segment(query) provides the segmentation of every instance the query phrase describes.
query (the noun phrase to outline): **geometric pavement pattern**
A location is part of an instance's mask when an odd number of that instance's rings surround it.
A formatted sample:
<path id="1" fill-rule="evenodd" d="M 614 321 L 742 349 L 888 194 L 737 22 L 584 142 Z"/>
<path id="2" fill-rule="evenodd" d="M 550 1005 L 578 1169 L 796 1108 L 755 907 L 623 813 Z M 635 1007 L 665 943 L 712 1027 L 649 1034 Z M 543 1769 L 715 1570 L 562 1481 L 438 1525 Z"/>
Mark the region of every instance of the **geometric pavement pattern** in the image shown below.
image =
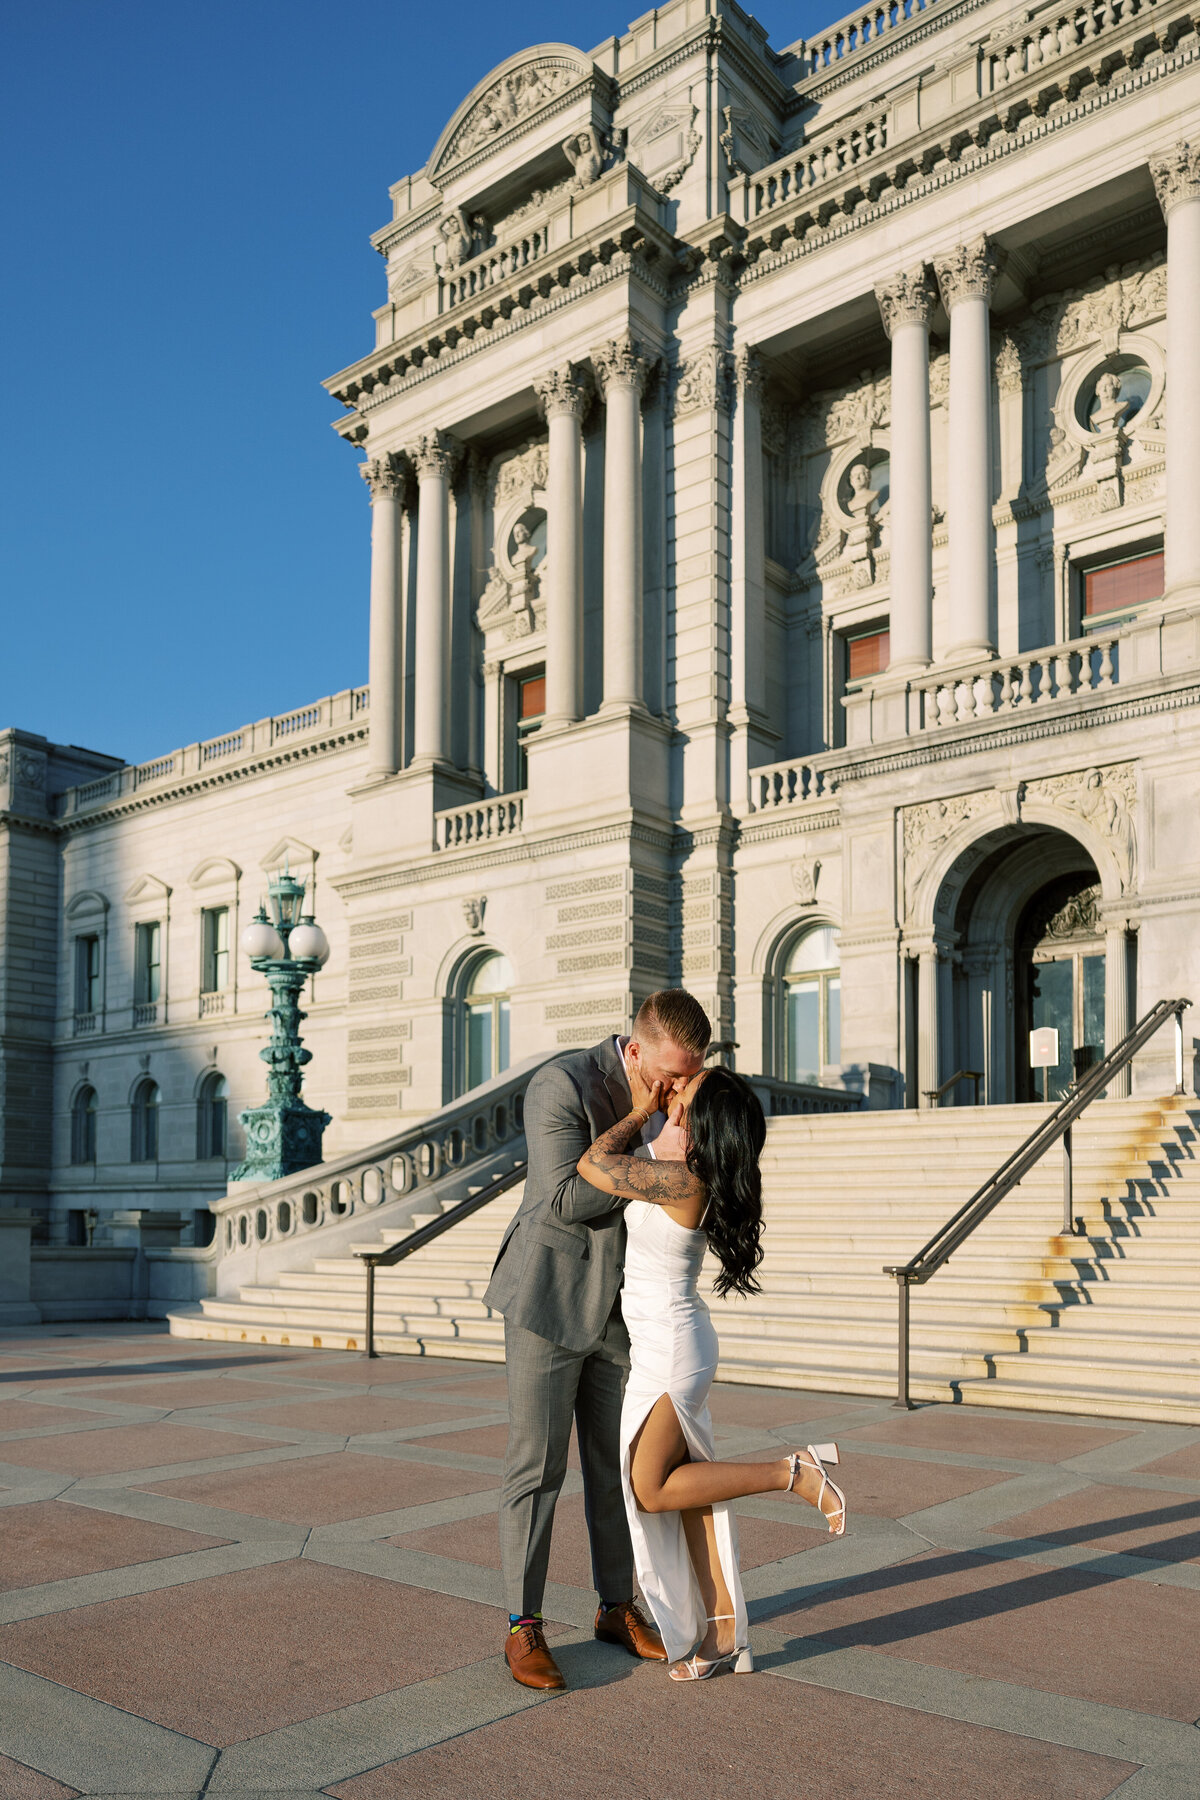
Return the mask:
<path id="1" fill-rule="evenodd" d="M 839 1438 L 851 1511 L 847 1537 L 832 1541 L 805 1505 L 780 1495 L 739 1502 L 739 1527 L 758 1676 L 682 1686 L 590 1636 L 595 1604 L 576 1459 L 558 1509 L 544 1615 L 570 1692 L 542 1698 L 514 1684 L 505 1670 L 496 1511 L 506 1428 L 505 1373 L 493 1365 L 176 1340 L 158 1325 L 50 1326 L 0 1332 L 0 1800 L 260 1800 L 502 1800 L 532 1791 L 569 1800 L 739 1800 L 751 1793 L 819 1800 L 1103 1800 L 1198 1800 L 1200 1782 L 1200 1429 L 929 1404 L 906 1416 L 879 1399 L 719 1385 L 711 1399 L 721 1456 L 758 1460 L 815 1438 Z"/>

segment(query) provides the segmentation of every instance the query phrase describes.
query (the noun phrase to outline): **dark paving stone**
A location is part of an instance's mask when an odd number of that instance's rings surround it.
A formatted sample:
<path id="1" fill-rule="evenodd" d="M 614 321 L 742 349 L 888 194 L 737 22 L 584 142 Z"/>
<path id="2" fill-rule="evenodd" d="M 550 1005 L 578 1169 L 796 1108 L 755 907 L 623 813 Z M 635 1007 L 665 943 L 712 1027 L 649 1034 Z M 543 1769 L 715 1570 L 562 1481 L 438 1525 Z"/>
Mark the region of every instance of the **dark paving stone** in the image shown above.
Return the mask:
<path id="1" fill-rule="evenodd" d="M 496 1514 L 490 1513 L 475 1518 L 392 1537 L 386 1541 L 401 1548 L 423 1551 L 493 1569 L 501 1568 Z M 556 1509 L 548 1577 L 550 1581 L 589 1590 L 593 1585 L 589 1543 L 582 1494 L 561 1499 Z M 800 1521 L 793 1525 L 743 1516 L 738 1522 L 742 1569 L 754 1568 L 809 1549 L 825 1541 L 828 1534 L 820 1528 L 810 1529 Z"/>
<path id="2" fill-rule="evenodd" d="M 468 1401 L 456 1404 L 437 1398 L 424 1401 L 392 1397 L 386 1393 L 307 1401 L 295 1400 L 251 1411 L 240 1416 L 249 1421 L 315 1431 L 335 1432 L 344 1435 L 387 1432 L 414 1426 L 437 1424 L 447 1420 L 461 1419 L 465 1413 L 479 1413 L 479 1406 Z"/>
<path id="3" fill-rule="evenodd" d="M 1200 1562 L 1200 1496 L 1147 1491 L 1097 1485 L 1030 1511 L 1023 1512 L 986 1529 L 1010 1537 L 1034 1537 L 1058 1546 L 1086 1546 L 1105 1551 L 1142 1555 L 1169 1562 Z"/>
<path id="4" fill-rule="evenodd" d="M 343 1707 L 497 1653 L 507 1621 L 500 1610 L 440 1594 L 432 1608 L 425 1591 L 299 1559 L 0 1627 L 0 1658 L 208 1744 L 223 1746 Z"/>
<path id="5" fill-rule="evenodd" d="M 1075 1426 L 1061 1417 L 1045 1423 L 1009 1419 L 995 1409 L 939 1407 L 856 1429 L 843 1435 L 854 1440 L 906 1445 L 910 1447 L 1054 1463 L 1089 1452 L 1133 1435 L 1133 1431 Z"/>
<path id="6" fill-rule="evenodd" d="M 1136 1472 L 1167 1476 L 1177 1476 L 1189 1479 L 1200 1480 L 1200 1437 L 1196 1442 L 1140 1467 Z"/>
<path id="7" fill-rule="evenodd" d="M 52 1500 L 5 1508 L 0 1536 L 0 1592 L 55 1581 L 214 1547 L 230 1541 Z"/>
<path id="8" fill-rule="evenodd" d="M 860 1403 L 845 1396 L 829 1396 L 782 1389 L 733 1387 L 717 1382 L 710 1392 L 709 1405 L 714 1424 L 768 1429 L 800 1421 L 844 1414 L 856 1410 Z M 861 1403 L 863 1410 L 878 1405 L 877 1401 Z"/>
<path id="9" fill-rule="evenodd" d="M 79 1790 L 64 1785 L 36 1770 L 0 1754 L 0 1793 L 4 1800 L 78 1800 Z"/>
<path id="10" fill-rule="evenodd" d="M 95 1423 L 100 1415 L 95 1411 L 87 1411 L 64 1406 L 44 1405 L 28 1400 L 0 1401 L 0 1431 L 33 1430 L 49 1426 L 76 1426 Z M 13 1460 L 2 1446 L 0 1446 L 0 1460 Z"/>
<path id="11" fill-rule="evenodd" d="M 843 1461 L 830 1471 L 846 1493 L 851 1521 L 855 1512 L 895 1519 L 1013 1478 L 1006 1473 L 868 1455 L 855 1449 L 855 1440 L 843 1435 L 839 1441 Z M 776 1461 L 763 1450 L 733 1455 L 726 1460 L 742 1463 Z M 805 1501 L 796 1501 L 803 1517 L 811 1511 Z M 775 1497 L 786 1498 L 782 1490 Z"/>
<path id="12" fill-rule="evenodd" d="M 150 1423 L 95 1429 L 61 1436 L 5 1443 L 0 1459 L 19 1466 L 84 1475 L 94 1475 L 156 1467 L 279 1448 L 278 1442 L 155 1421 Z"/>
<path id="13" fill-rule="evenodd" d="M 146 1486 L 149 1491 L 294 1524 L 320 1525 L 387 1512 L 495 1487 L 496 1476 L 389 1458 L 336 1452 L 326 1455 L 228 1471 L 179 1477 Z"/>
<path id="14" fill-rule="evenodd" d="M 1200 1715 L 1200 1661 L 1180 1648 L 1194 1643 L 1200 1624 L 1200 1592 L 1108 1577 L 1095 1571 L 1053 1569 L 1018 1561 L 996 1561 L 981 1554 L 933 1551 L 897 1566 L 855 1579 L 771 1620 L 774 1627 L 828 1648 L 864 1647 L 931 1665 L 1187 1722 Z"/>
<path id="15" fill-rule="evenodd" d="M 642 1800 L 743 1800 L 769 1795 L 791 1800 L 929 1800 L 930 1795 L 954 1796 L 954 1800 L 1104 1800 L 1137 1769 L 1133 1765 L 763 1674 L 684 1685 L 671 1683 L 664 1671 L 631 1668 L 623 1680 L 571 1693 L 329 1788 L 339 1800 L 507 1800 L 527 1790 L 559 1800 L 609 1800 L 616 1793 Z M 519 1772 L 536 1773 L 529 1788 Z"/>

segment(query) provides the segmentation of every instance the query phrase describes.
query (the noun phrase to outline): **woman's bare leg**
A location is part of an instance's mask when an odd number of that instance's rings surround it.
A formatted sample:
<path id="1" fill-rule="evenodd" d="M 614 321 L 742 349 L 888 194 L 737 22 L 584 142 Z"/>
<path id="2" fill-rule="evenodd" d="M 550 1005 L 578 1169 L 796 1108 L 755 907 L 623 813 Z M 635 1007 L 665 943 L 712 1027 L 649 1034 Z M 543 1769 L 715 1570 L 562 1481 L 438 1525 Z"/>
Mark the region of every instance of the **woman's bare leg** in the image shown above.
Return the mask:
<path id="1" fill-rule="evenodd" d="M 759 1463 L 688 1462 L 686 1443 L 670 1397 L 663 1394 L 655 1404 L 632 1445 L 631 1482 L 639 1507 L 646 1512 L 686 1511 L 752 1495 L 787 1490 L 791 1479 L 788 1458 Z M 820 1489 L 820 1476 L 813 1468 L 801 1463 L 794 1491 L 815 1506 Z"/>
<path id="2" fill-rule="evenodd" d="M 735 1623 L 733 1617 L 733 1601 L 727 1586 L 716 1539 L 715 1524 L 711 1507 L 683 1510 L 681 1516 L 690 1557 L 708 1618 L 706 1632 L 698 1653 L 708 1661 L 732 1650 L 735 1644 Z"/>

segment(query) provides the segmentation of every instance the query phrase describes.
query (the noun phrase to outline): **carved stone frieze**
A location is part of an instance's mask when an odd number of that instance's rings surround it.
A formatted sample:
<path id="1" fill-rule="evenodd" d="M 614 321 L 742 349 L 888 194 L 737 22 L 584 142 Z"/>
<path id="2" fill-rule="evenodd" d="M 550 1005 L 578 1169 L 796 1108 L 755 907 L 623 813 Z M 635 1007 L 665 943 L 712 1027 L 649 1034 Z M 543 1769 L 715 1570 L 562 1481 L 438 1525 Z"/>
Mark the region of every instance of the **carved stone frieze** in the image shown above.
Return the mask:
<path id="1" fill-rule="evenodd" d="M 815 393 L 802 409 L 800 421 L 800 448 L 805 453 L 811 453 L 870 434 L 873 427 L 886 427 L 890 421 L 891 401 L 890 374 L 884 371 L 863 370 L 856 382 L 844 388 Z"/>
<path id="2" fill-rule="evenodd" d="M 473 936 L 482 936 L 484 929 L 484 918 L 487 902 L 486 894 L 463 898 L 462 909 L 468 933 Z"/>
<path id="3" fill-rule="evenodd" d="M 549 455 L 547 439 L 541 437 L 531 441 L 518 450 L 505 453 L 495 458 L 491 465 L 491 477 L 493 504 L 496 508 L 502 508 L 519 495 L 533 490 L 544 489 L 547 483 Z"/>
<path id="4" fill-rule="evenodd" d="M 1058 809 L 1078 816 L 1108 844 L 1118 868 L 1123 892 L 1129 891 L 1133 881 L 1135 845 L 1132 813 L 1136 798 L 1136 774 L 1133 764 L 1115 764 L 1047 777 L 1034 778 L 1023 784 L 1023 799 L 1039 798 Z"/>
<path id="5" fill-rule="evenodd" d="M 1200 198 L 1200 148 L 1194 149 L 1188 142 L 1180 141 L 1165 154 L 1151 161 L 1150 170 L 1159 202 L 1166 217 L 1172 207 L 1184 201 Z"/>
<path id="6" fill-rule="evenodd" d="M 698 411 L 719 409 L 727 412 L 732 405 L 734 373 L 734 363 L 731 354 L 715 345 L 708 345 L 680 365 L 675 372 L 672 396 L 673 416 L 677 419 Z"/>
<path id="7" fill-rule="evenodd" d="M 494 141 L 580 79 L 579 69 L 541 60 L 523 65 L 504 74 L 478 98 L 459 127 L 442 161 L 449 162 L 464 157 Z"/>
<path id="8" fill-rule="evenodd" d="M 765 386 L 764 368 L 759 352 L 751 346 L 745 346 L 737 352 L 735 363 L 736 384 L 738 395 L 751 394 L 761 399 Z"/>
<path id="9" fill-rule="evenodd" d="M 890 339 L 898 327 L 907 324 L 919 324 L 927 326 L 937 303 L 937 289 L 926 264 L 921 263 L 894 278 L 892 282 L 877 285 L 875 291 L 885 331 Z"/>
<path id="10" fill-rule="evenodd" d="M 1001 341 L 995 353 L 994 368 L 997 385 L 1001 395 L 1019 392 L 1023 383 L 1022 359 L 1018 343 L 1012 334 L 1008 332 Z"/>
<path id="11" fill-rule="evenodd" d="M 820 859 L 813 857 L 803 857 L 792 863 L 791 871 L 793 885 L 800 906 L 807 907 L 815 904 L 817 896 L 817 885 L 821 864 Z"/>
<path id="12" fill-rule="evenodd" d="M 948 312 L 963 299 L 982 298 L 990 304 L 994 284 L 1000 265 L 998 253 L 986 236 L 981 235 L 970 243 L 960 246 L 935 264 L 935 271 L 944 306 Z"/>
<path id="13" fill-rule="evenodd" d="M 931 801 L 903 808 L 903 871 L 906 911 L 910 911 L 917 887 L 943 845 L 963 825 L 988 813 L 996 813 L 998 805 L 995 791 L 988 789 Z"/>
<path id="14" fill-rule="evenodd" d="M 16 754 L 14 774 L 16 784 L 37 793 L 44 792 L 47 770 L 47 757 L 39 752 L 19 748 Z"/>

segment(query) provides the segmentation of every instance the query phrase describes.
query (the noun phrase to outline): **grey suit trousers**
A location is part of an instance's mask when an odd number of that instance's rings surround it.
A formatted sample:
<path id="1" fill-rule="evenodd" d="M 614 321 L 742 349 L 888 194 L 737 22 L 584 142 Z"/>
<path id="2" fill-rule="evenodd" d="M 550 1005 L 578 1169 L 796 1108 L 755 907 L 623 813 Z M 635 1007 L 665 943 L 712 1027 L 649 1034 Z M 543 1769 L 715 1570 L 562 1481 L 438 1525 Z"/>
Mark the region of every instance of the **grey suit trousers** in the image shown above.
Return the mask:
<path id="1" fill-rule="evenodd" d="M 576 1419 L 595 1587 L 601 1599 L 614 1603 L 632 1598 L 634 1587 L 633 1557 L 622 1493 L 619 1451 L 619 1423 L 628 1363 L 628 1337 L 616 1305 L 600 1340 L 584 1351 L 565 1348 L 505 1320 L 505 1335 L 510 1421 L 500 1514 L 502 1566 L 507 1609 L 518 1617 L 541 1610 L 556 1502 L 566 1471 L 572 1418 Z"/>

